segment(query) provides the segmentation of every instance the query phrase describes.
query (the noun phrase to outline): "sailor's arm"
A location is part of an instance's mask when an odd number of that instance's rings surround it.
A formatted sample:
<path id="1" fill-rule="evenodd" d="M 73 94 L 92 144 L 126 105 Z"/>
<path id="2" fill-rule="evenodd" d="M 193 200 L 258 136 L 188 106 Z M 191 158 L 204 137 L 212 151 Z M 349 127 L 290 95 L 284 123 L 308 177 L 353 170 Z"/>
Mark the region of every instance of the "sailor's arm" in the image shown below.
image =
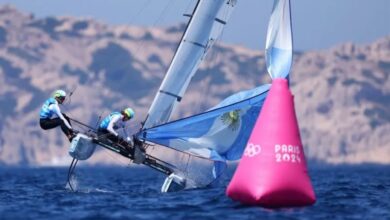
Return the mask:
<path id="1" fill-rule="evenodd" d="M 126 127 L 125 122 L 124 124 L 121 120 L 121 128 L 123 129 L 124 133 L 126 136 L 127 137 L 123 140 L 125 140 L 132 145 L 134 144 L 133 141 L 132 137 L 130 137 L 126 131 Z"/>
<path id="2" fill-rule="evenodd" d="M 59 107 L 58 104 L 53 104 L 48 108 L 52 108 L 52 109 L 56 114 L 65 124 L 69 129 L 72 129 L 71 125 L 69 123 L 65 118 L 61 112 Z"/>
<path id="3" fill-rule="evenodd" d="M 120 115 L 116 115 L 114 116 L 113 116 L 110 122 L 107 127 L 107 130 L 112 134 L 116 136 L 120 135 L 115 131 L 114 126 L 116 122 L 120 119 Z"/>

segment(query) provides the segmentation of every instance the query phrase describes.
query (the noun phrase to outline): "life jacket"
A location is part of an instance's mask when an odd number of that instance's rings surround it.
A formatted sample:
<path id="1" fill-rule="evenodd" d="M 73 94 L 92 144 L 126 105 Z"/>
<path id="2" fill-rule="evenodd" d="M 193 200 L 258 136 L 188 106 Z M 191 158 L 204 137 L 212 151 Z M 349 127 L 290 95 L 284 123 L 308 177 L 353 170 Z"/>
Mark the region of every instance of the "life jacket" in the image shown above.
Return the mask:
<path id="1" fill-rule="evenodd" d="M 99 128 L 103 129 L 107 129 L 107 128 L 113 117 L 113 116 L 117 115 L 121 115 L 121 113 L 119 112 L 112 112 L 112 113 L 103 119 L 99 126 Z"/>
<path id="2" fill-rule="evenodd" d="M 52 104 L 58 104 L 57 100 L 53 99 L 55 98 L 50 98 L 48 99 L 44 102 L 44 103 L 41 108 L 40 114 L 40 118 L 43 119 L 50 119 L 53 115 L 54 114 L 56 113 L 48 108 Z"/>

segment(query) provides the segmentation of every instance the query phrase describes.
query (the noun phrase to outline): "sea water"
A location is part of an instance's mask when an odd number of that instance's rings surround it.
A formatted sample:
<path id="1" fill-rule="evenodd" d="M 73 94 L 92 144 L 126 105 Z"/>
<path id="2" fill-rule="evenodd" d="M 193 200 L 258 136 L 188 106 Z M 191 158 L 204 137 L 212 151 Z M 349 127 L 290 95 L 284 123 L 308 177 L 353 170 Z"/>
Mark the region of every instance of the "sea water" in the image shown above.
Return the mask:
<path id="1" fill-rule="evenodd" d="M 159 192 L 165 177 L 148 168 L 104 167 L 78 167 L 71 183 L 78 192 L 73 192 L 66 186 L 67 176 L 67 168 L 16 168 L 4 167 L 0 168 L 0 219 L 333 219 L 390 219 L 390 166 L 370 165 L 344 166 L 312 165 L 309 170 L 317 198 L 316 204 L 308 207 L 273 209 L 245 206 L 231 200 L 225 196 L 225 190 L 233 171 L 229 172 L 222 180 L 219 186 L 212 188 L 200 190 L 192 190 L 165 194 Z"/>

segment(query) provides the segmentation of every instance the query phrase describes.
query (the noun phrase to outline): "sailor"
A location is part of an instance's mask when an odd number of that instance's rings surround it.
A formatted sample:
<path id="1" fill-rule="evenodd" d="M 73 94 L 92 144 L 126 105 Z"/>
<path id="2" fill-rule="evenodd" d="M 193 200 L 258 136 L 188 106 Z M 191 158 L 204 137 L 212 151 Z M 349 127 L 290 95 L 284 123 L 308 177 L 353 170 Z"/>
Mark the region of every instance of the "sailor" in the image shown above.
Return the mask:
<path id="1" fill-rule="evenodd" d="M 62 90 L 56 90 L 53 94 L 53 96 L 45 101 L 41 108 L 40 115 L 40 127 L 44 130 L 46 130 L 54 128 L 60 126 L 62 131 L 66 135 L 70 142 L 73 138 L 74 137 L 74 133 L 71 126 L 69 117 L 62 113 L 58 105 L 63 103 L 66 97 L 66 92 Z"/>
<path id="2" fill-rule="evenodd" d="M 103 119 L 99 126 L 98 130 L 98 134 L 100 138 L 104 137 L 116 143 L 132 142 L 130 138 L 128 136 L 126 140 L 126 141 L 122 138 L 119 135 L 116 131 L 116 129 L 123 128 L 125 127 L 125 122 L 129 121 L 130 119 L 134 118 L 135 113 L 132 108 L 126 108 L 120 112 L 113 112 Z"/>

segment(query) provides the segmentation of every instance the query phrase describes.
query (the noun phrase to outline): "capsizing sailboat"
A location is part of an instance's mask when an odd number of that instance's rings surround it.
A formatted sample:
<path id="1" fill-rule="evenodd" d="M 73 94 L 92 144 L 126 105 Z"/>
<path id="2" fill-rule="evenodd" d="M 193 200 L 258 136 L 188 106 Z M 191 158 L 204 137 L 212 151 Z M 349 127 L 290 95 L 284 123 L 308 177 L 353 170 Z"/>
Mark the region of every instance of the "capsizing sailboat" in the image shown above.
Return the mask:
<path id="1" fill-rule="evenodd" d="M 263 85 L 253 89 L 237 93 L 227 98 L 216 106 L 203 113 L 173 121 L 170 119 L 178 103 L 185 98 L 184 95 L 192 77 L 196 72 L 201 62 L 220 35 L 236 5 L 237 0 L 199 0 L 196 4 L 176 52 L 140 131 L 134 135 L 134 142 L 129 151 L 127 146 L 122 146 L 115 143 L 108 144 L 95 135 L 92 127 L 87 130 L 85 137 L 76 138 L 72 143 L 71 154 L 75 159 L 86 159 L 91 155 L 96 144 L 118 153 L 130 159 L 160 171 L 168 176 L 161 189 L 162 192 L 168 192 L 194 188 L 204 188 L 215 182 L 224 173 L 226 166 L 226 161 L 239 160 L 243 153 L 245 146 L 269 89 L 270 85 Z M 280 21 L 272 23 L 272 18 L 269 24 L 275 28 L 269 28 L 267 38 L 267 61 L 277 67 L 281 64 L 275 61 L 278 49 L 290 49 L 292 58 L 292 47 L 284 47 L 292 42 L 291 35 L 279 41 L 280 31 L 269 31 L 280 29 Z M 290 20 L 281 22 L 282 26 L 289 24 Z M 83 155 L 79 152 L 88 152 Z M 91 150 L 79 150 L 82 148 Z"/>
<path id="2" fill-rule="evenodd" d="M 193 75 L 194 75 L 203 59 L 220 35 L 228 20 L 236 4 L 236 0 L 198 0 L 191 14 L 186 16 L 190 17 L 184 33 L 164 79 L 148 113 L 147 117 L 143 124 L 141 132 L 134 135 L 134 145 L 126 143 L 116 143 L 108 142 L 102 137 L 97 136 L 95 129 L 76 120 L 72 120 L 84 129 L 74 140 L 71 145 L 70 154 L 75 158 L 76 162 L 71 164 L 70 173 L 73 171 L 78 159 L 88 159 L 93 153 L 96 144 L 101 146 L 124 156 L 137 163 L 141 163 L 168 175 L 175 174 L 167 179 L 166 183 L 173 180 L 172 184 L 183 181 L 180 185 L 181 188 L 186 188 L 203 187 L 207 185 L 211 182 L 205 171 L 212 170 L 208 167 L 213 166 L 214 162 L 209 156 L 205 157 L 180 149 L 172 148 L 168 145 L 160 145 L 144 138 L 148 132 L 147 129 L 152 128 L 158 125 L 162 125 L 168 122 L 177 103 L 181 101 Z M 169 182 L 169 187 L 163 186 L 161 191 L 169 191 L 171 187 Z"/>
<path id="3" fill-rule="evenodd" d="M 213 180 L 217 179 L 224 171 L 226 161 L 239 160 L 242 155 L 250 135 L 269 89 L 271 85 L 267 84 L 250 90 L 237 93 L 225 99 L 218 105 L 203 113 L 174 121 L 167 122 L 174 106 L 180 100 L 176 99 L 172 95 L 164 93 L 164 82 L 160 88 L 160 96 L 157 95 L 152 106 L 162 105 L 161 111 L 151 108 L 150 112 L 142 131 L 137 134 L 137 139 L 174 149 L 211 160 L 213 163 L 212 167 L 208 167 L 209 178 Z M 273 7 L 267 33 L 266 48 L 266 55 L 267 69 L 272 79 L 279 77 L 288 77 L 292 62 L 292 34 L 290 10 L 290 5 L 288 0 L 276 0 Z M 174 173 L 178 180 L 200 178 L 197 176 L 190 176 L 190 173 Z M 160 101 L 161 95 L 172 102 L 167 103 Z M 200 185 L 191 185 L 185 187 L 205 187 Z M 164 81 L 169 80 L 169 75 L 167 75 Z M 182 98 L 181 94 L 177 93 L 176 95 Z M 188 83 L 183 85 L 185 90 Z M 175 78 L 171 79 L 174 83 Z M 165 189 L 169 189 L 168 185 Z"/>

